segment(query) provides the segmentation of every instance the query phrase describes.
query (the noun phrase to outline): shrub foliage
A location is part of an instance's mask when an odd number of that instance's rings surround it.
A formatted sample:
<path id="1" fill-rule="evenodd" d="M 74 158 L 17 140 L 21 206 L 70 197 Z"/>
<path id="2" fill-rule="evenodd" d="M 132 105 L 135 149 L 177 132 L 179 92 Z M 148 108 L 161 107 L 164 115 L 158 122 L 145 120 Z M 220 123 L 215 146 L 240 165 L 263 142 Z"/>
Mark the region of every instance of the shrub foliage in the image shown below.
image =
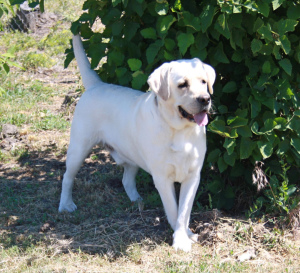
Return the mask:
<path id="1" fill-rule="evenodd" d="M 73 33 L 79 33 L 87 40 L 83 42 L 94 69 L 104 56 L 108 59 L 99 70 L 99 75 L 104 81 L 123 85 L 143 90 L 147 89 L 146 81 L 149 74 L 163 62 L 177 59 L 197 57 L 213 66 L 218 73 L 214 97 L 214 111 L 209 125 L 207 166 L 218 170 L 209 177 L 206 187 L 212 196 L 212 205 L 222 208 L 231 208 L 239 190 L 246 196 L 255 192 L 252 182 L 252 173 L 256 179 L 256 183 L 263 183 L 267 178 L 268 189 L 259 198 L 259 202 L 268 208 L 288 211 L 296 206 L 297 202 L 290 196 L 297 196 L 299 181 L 300 153 L 300 98 L 299 94 L 300 74 L 300 30 L 299 26 L 300 10 L 300 1 L 272 0 L 205 0 L 201 1 L 191 0 L 87 0 L 83 6 L 84 13 L 72 26 Z M 105 27 L 104 31 L 100 33 L 93 32 L 93 26 L 100 18 Z M 70 49 L 66 59 L 66 67 L 74 56 Z M 263 175 L 259 176 L 252 171 L 256 168 Z M 261 169 L 263 161 L 265 173 Z"/>

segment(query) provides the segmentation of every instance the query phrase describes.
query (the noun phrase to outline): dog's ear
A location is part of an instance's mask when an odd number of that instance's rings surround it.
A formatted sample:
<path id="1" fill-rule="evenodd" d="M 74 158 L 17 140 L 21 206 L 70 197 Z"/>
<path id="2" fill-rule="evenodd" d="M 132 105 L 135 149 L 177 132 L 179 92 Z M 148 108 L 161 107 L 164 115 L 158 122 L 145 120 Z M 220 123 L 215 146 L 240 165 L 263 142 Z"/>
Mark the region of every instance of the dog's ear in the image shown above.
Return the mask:
<path id="1" fill-rule="evenodd" d="M 166 101 L 170 96 L 169 83 L 169 79 L 170 63 L 165 63 L 158 68 L 149 76 L 148 81 L 147 81 L 152 91 L 159 95 L 162 99 Z"/>
<path id="2" fill-rule="evenodd" d="M 216 78 L 216 74 L 214 68 L 207 64 L 203 64 L 205 70 L 207 75 L 208 81 L 208 87 L 210 94 L 213 94 L 213 87 L 212 87 L 214 83 Z"/>

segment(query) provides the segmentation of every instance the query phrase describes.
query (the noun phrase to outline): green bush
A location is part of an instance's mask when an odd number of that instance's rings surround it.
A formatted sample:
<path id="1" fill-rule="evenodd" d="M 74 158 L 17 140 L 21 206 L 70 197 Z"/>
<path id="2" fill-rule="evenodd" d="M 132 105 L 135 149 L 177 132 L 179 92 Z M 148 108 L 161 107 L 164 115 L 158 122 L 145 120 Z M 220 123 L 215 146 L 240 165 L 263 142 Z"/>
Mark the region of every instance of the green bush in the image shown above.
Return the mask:
<path id="1" fill-rule="evenodd" d="M 292 199 L 299 192 L 300 142 L 300 99 L 299 95 L 300 73 L 300 32 L 298 21 L 300 17 L 300 1 L 272 0 L 227 0 L 204 1 L 188 0 L 105 0 L 101 1 L 87 0 L 83 6 L 84 13 L 72 26 L 73 33 L 80 33 L 85 40 L 84 46 L 91 60 L 92 68 L 96 68 L 103 57 L 107 57 L 107 61 L 98 71 L 101 78 L 105 81 L 144 90 L 148 88 L 146 82 L 148 75 L 163 62 L 176 59 L 197 57 L 210 64 L 216 69 L 218 76 L 214 88 L 214 114 L 208 127 L 208 152 L 206 167 L 213 170 L 206 179 L 206 189 L 211 193 L 213 206 L 230 209 L 238 198 L 244 198 L 249 204 L 257 197 L 255 188 L 252 183 L 252 174 L 261 173 L 256 182 L 260 184 L 268 180 L 269 187 L 275 187 L 279 192 L 283 181 L 282 173 L 284 168 L 289 168 L 285 176 L 285 198 L 290 199 L 285 204 L 293 204 Z M 99 17 L 105 26 L 103 33 L 93 33 L 92 26 Z M 280 198 L 266 192 L 260 193 L 264 200 Z M 74 56 L 69 49 L 65 64 L 67 66 Z M 264 162 L 264 173 L 260 162 Z M 266 200 L 262 206 L 269 206 Z"/>

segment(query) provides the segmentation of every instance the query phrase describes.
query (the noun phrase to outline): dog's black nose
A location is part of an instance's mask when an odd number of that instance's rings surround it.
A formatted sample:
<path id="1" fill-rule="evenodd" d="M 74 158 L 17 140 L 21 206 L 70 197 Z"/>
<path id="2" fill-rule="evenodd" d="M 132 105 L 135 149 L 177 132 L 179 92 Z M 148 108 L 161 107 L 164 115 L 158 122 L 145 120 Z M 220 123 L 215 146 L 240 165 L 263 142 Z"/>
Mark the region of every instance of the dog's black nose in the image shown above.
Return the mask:
<path id="1" fill-rule="evenodd" d="M 201 105 L 205 106 L 209 104 L 210 103 L 210 99 L 211 99 L 209 95 L 205 95 L 198 97 L 197 100 Z"/>

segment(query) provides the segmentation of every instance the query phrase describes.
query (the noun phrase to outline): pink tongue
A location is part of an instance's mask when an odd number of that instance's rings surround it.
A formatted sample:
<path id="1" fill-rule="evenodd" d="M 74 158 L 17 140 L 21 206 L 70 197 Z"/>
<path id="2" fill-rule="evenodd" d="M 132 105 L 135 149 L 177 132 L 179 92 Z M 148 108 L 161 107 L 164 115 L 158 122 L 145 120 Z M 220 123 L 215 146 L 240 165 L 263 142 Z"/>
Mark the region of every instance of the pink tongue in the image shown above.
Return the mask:
<path id="1" fill-rule="evenodd" d="M 194 114 L 194 119 L 196 123 L 200 126 L 204 126 L 208 124 L 208 117 L 206 112 L 202 112 L 200 113 L 199 113 L 195 115 Z"/>

